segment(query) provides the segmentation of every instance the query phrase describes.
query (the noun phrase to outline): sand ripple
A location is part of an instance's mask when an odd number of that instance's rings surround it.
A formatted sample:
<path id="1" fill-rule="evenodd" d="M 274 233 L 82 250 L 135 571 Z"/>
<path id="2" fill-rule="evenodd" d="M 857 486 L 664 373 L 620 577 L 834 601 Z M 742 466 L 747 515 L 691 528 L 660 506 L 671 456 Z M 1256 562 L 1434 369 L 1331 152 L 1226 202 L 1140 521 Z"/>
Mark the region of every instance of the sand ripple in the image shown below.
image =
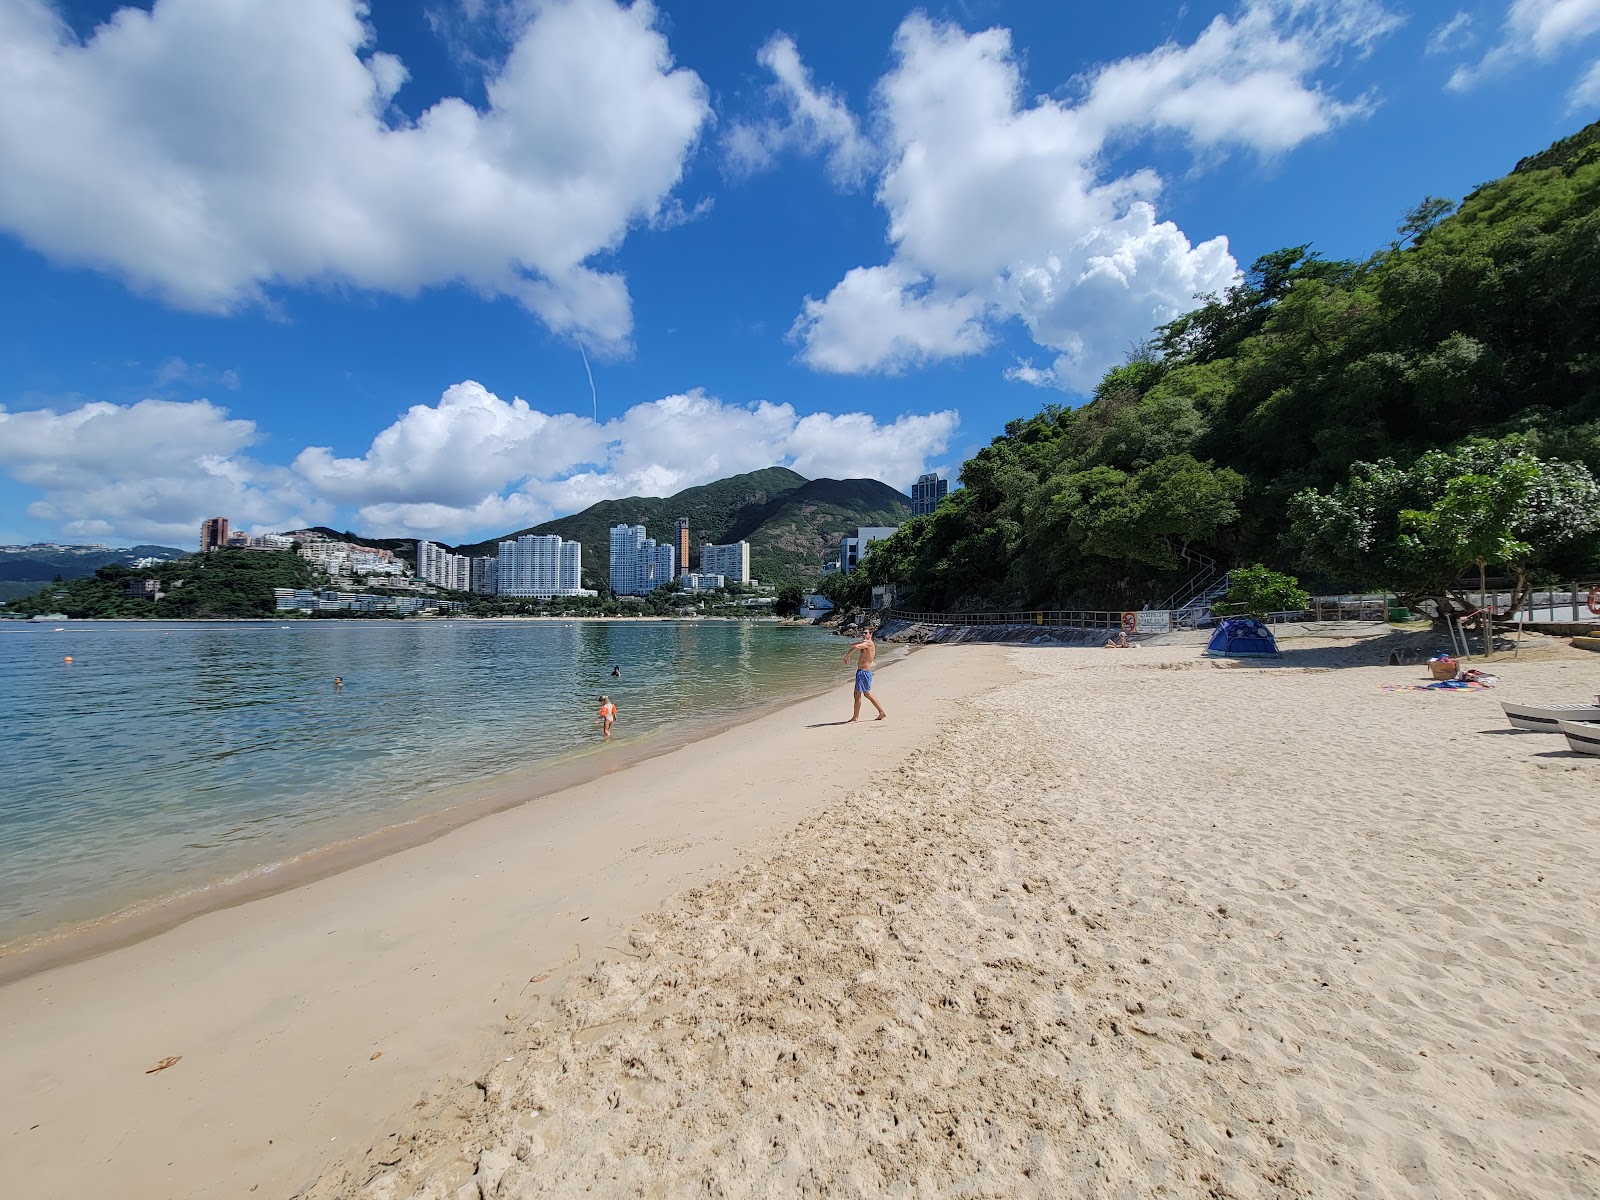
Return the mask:
<path id="1" fill-rule="evenodd" d="M 506 1040 L 506 1057 L 472 1083 L 438 1090 L 385 1142 L 326 1176 L 312 1197 L 749 1196 L 1061 1197 L 1539 1197 L 1600 1195 L 1600 908 L 1592 880 L 1600 838 L 1600 764 L 1564 754 L 1556 739 L 1505 734 L 1494 696 L 1383 693 L 1377 685 L 1416 672 L 1378 668 L 1247 670 L 1165 669 L 1162 655 L 1018 650 L 1025 679 L 977 699 L 941 739 L 843 805 L 799 826 L 784 843 L 653 916 Z M 1575 663 L 1508 665 L 1500 695 L 1593 691 Z"/>

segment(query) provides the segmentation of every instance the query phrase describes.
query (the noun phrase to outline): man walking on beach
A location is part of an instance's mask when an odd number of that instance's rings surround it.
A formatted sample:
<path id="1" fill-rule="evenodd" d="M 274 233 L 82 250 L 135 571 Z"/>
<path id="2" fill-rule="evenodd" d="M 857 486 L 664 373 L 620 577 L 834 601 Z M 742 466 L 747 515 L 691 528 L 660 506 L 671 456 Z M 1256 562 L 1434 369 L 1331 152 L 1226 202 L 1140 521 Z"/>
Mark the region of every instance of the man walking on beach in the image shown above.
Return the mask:
<path id="1" fill-rule="evenodd" d="M 853 654 L 858 654 L 854 691 L 854 709 L 850 722 L 858 721 L 863 695 L 878 712 L 877 720 L 886 719 L 887 713 L 871 692 L 876 649 L 872 629 L 867 627 L 861 640 L 853 644 L 843 659 L 848 664 Z"/>

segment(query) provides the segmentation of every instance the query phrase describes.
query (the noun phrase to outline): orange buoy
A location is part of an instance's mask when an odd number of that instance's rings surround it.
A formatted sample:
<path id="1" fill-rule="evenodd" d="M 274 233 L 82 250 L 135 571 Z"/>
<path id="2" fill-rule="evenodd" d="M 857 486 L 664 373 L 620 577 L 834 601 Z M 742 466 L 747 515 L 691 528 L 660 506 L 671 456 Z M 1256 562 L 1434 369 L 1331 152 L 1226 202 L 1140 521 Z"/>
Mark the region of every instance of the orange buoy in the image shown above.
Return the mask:
<path id="1" fill-rule="evenodd" d="M 72 656 L 65 656 L 64 662 L 69 664 L 73 662 Z"/>

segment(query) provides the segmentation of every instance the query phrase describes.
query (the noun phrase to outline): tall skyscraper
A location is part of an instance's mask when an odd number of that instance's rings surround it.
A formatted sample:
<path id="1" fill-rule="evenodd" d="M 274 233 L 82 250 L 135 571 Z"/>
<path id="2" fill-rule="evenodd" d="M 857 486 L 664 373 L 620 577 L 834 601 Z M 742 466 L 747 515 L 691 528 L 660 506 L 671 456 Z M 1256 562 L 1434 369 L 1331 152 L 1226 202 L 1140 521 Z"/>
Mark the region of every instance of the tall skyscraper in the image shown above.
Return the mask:
<path id="1" fill-rule="evenodd" d="M 689 573 L 689 518 L 680 516 L 676 521 L 675 538 L 675 545 L 678 569 L 680 573 Z"/>
<path id="2" fill-rule="evenodd" d="M 749 544 L 745 541 L 723 545 L 702 544 L 699 570 L 701 574 L 723 576 L 728 580 L 747 584 L 750 580 Z"/>
<path id="3" fill-rule="evenodd" d="M 927 473 L 918 477 L 911 490 L 912 504 L 912 512 L 914 516 L 928 515 L 934 512 L 940 501 L 948 494 L 949 482 L 934 473 Z"/>
<path id="4" fill-rule="evenodd" d="M 556 535 L 529 535 L 499 543 L 496 570 L 497 593 L 502 596 L 546 598 L 581 595 L 581 544 L 575 541 L 567 541 Z"/>
<path id="5" fill-rule="evenodd" d="M 229 520 L 224 517 L 215 517 L 202 522 L 200 529 L 200 551 L 204 553 L 226 547 L 229 535 Z"/>
<path id="6" fill-rule="evenodd" d="M 611 590 L 618 595 L 647 595 L 658 587 L 671 582 L 676 578 L 676 551 L 671 544 L 657 545 L 655 541 L 647 536 L 644 525 L 618 525 L 610 528 L 609 562 Z"/>

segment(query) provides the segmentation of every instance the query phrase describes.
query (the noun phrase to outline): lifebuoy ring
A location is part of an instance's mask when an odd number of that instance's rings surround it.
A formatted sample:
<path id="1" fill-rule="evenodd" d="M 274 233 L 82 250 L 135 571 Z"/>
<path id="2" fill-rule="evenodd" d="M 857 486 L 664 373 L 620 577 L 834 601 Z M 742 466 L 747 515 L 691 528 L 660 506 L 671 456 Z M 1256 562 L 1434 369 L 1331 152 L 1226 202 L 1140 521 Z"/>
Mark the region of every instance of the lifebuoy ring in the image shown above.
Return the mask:
<path id="1" fill-rule="evenodd" d="M 1136 630 L 1137 618 L 1135 613 L 1131 612 L 1124 612 L 1121 619 L 1123 629 L 1127 632 L 1133 632 Z"/>
<path id="2" fill-rule="evenodd" d="M 1596 615 L 1600 615 L 1600 584 L 1590 588 L 1587 598 L 1587 606 L 1590 612 Z"/>

